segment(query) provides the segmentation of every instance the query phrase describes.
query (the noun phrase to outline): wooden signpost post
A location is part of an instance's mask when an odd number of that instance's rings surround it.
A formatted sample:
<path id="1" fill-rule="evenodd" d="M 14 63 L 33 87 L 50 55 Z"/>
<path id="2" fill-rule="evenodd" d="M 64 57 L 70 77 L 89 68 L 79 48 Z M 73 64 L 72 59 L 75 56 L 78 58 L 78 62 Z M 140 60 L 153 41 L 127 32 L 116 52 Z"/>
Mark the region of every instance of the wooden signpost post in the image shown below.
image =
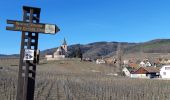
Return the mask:
<path id="1" fill-rule="evenodd" d="M 37 58 L 38 50 L 38 39 L 39 33 L 50 34 L 54 34 L 59 31 L 59 29 L 56 25 L 52 24 L 47 24 L 39 23 L 40 19 L 40 8 L 31 7 L 23 6 L 23 21 L 7 20 L 7 24 L 13 24 L 13 26 L 8 26 L 7 25 L 6 30 L 18 31 L 22 31 L 21 43 L 20 56 L 19 72 L 18 77 L 17 95 L 16 100 L 34 100 L 34 95 L 35 81 L 36 69 L 36 65 L 38 61 L 39 58 Z"/>

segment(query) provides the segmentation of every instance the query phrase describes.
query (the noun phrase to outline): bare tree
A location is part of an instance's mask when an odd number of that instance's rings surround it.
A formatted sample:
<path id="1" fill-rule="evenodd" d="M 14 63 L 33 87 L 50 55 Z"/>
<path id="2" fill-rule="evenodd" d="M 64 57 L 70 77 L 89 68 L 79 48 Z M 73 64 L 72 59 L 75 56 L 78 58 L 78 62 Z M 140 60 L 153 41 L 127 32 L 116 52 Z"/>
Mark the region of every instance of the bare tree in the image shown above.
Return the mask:
<path id="1" fill-rule="evenodd" d="M 123 60 L 123 56 L 124 52 L 123 54 L 123 48 L 121 43 L 119 42 L 118 44 L 116 53 L 117 63 L 116 62 L 117 69 L 119 73 L 122 72 L 122 68 L 123 68 L 122 64 Z"/>

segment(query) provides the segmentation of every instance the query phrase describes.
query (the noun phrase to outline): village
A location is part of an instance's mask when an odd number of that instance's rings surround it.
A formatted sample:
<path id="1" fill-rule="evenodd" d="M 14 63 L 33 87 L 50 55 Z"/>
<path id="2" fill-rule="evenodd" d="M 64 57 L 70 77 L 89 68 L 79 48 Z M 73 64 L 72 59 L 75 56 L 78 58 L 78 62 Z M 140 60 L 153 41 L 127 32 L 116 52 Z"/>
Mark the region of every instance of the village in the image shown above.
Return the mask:
<path id="1" fill-rule="evenodd" d="M 106 58 L 102 57 L 98 59 L 85 58 L 81 58 L 83 62 L 84 61 L 87 61 L 92 62 L 98 64 L 104 64 L 109 65 L 107 64 L 114 66 L 118 66 L 118 63 L 120 63 L 120 65 L 121 71 L 119 72 L 121 76 L 127 77 L 130 78 L 144 78 L 153 79 L 151 78 L 158 79 L 170 79 L 170 60 L 166 58 L 157 58 L 150 60 L 146 58 L 141 60 L 137 59 L 131 59 L 125 60 L 127 59 L 122 60 L 121 62 L 115 57 Z M 69 60 L 73 58 L 68 58 L 68 46 L 65 37 L 62 44 L 62 45 L 58 47 L 56 51 L 52 54 L 46 54 L 45 57 L 47 61 L 64 60 Z M 117 74 L 113 74 L 117 76 L 119 75 Z"/>
<path id="2" fill-rule="evenodd" d="M 122 70 L 120 71 L 122 71 L 121 75 L 126 77 L 133 78 L 147 78 L 152 79 L 150 78 L 161 79 L 170 79 L 170 60 L 166 59 L 168 58 L 162 59 L 163 58 L 158 58 L 156 59 L 154 60 L 156 61 L 150 61 L 149 59 L 137 60 L 132 59 L 128 60 L 123 60 L 122 64 L 121 65 Z M 108 59 L 104 60 L 105 59 L 97 59 L 96 62 L 96 64 L 103 64 L 112 63 L 107 61 L 109 60 Z M 115 58 L 113 58 L 112 62 L 115 63 L 118 63 L 116 62 L 115 62 Z"/>
<path id="3" fill-rule="evenodd" d="M 131 62 L 131 60 L 127 61 L 124 61 L 123 66 L 123 67 L 122 71 L 125 76 L 132 78 L 157 78 L 166 79 L 170 78 L 170 73 L 169 75 L 170 70 L 169 70 L 170 68 L 169 61 L 161 60 L 160 62 L 159 58 L 157 62 L 150 63 L 152 62 L 147 59 L 144 59 L 144 60 L 138 63 L 136 62 Z"/>

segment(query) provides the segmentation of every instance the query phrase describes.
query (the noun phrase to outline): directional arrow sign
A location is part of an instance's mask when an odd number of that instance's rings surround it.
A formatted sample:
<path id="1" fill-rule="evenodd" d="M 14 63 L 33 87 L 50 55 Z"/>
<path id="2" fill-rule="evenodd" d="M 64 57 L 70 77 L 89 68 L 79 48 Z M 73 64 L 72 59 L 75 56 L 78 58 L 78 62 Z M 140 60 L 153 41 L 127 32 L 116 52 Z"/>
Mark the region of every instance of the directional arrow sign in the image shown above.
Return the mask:
<path id="1" fill-rule="evenodd" d="M 39 33 L 54 34 L 56 33 L 61 30 L 57 27 L 57 26 L 53 24 L 49 24 L 37 23 L 32 23 L 20 21 L 11 20 L 7 20 L 7 24 L 13 24 L 13 26 L 7 26 L 6 29 L 9 30 L 18 31 L 33 32 Z"/>

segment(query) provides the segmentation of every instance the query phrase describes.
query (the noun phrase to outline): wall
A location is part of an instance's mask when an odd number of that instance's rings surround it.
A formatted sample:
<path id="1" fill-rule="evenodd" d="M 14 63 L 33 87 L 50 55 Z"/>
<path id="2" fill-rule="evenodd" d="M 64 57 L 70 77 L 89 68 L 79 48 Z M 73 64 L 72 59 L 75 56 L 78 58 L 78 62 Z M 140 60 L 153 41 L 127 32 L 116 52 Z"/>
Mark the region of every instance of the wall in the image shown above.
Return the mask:
<path id="1" fill-rule="evenodd" d="M 169 67 L 170 68 L 170 66 L 163 66 L 160 70 L 161 79 L 162 78 L 170 78 L 170 69 L 164 69 L 167 67 Z"/>
<path id="2" fill-rule="evenodd" d="M 145 75 L 147 74 L 131 74 L 131 78 L 149 78 Z"/>

